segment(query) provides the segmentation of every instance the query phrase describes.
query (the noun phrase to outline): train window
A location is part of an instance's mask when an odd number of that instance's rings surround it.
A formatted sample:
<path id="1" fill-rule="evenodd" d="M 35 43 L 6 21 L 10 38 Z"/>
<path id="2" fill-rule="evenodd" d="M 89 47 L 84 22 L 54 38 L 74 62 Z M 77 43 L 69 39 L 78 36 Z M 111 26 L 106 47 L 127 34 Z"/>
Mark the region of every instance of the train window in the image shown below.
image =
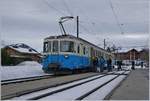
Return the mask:
<path id="1" fill-rule="evenodd" d="M 100 56 L 102 56 L 102 53 L 100 51 Z"/>
<path id="2" fill-rule="evenodd" d="M 44 52 L 48 52 L 48 42 L 44 42 L 43 52 L 44 50 Z"/>
<path id="3" fill-rule="evenodd" d="M 83 45 L 84 44 L 80 43 L 80 55 L 83 55 Z"/>
<path id="4" fill-rule="evenodd" d="M 78 45 L 77 49 L 77 53 L 80 53 L 80 46 Z"/>
<path id="5" fill-rule="evenodd" d="M 48 52 L 51 52 L 51 42 L 48 42 Z"/>
<path id="6" fill-rule="evenodd" d="M 96 50 L 94 50 L 94 56 L 96 56 Z"/>
<path id="7" fill-rule="evenodd" d="M 83 52 L 84 56 L 86 53 L 86 49 L 87 48 L 83 47 Z"/>
<path id="8" fill-rule="evenodd" d="M 58 52 L 58 41 L 53 41 L 53 52 Z"/>
<path id="9" fill-rule="evenodd" d="M 61 53 L 62 52 L 74 52 L 74 42 L 70 41 L 61 41 L 60 46 Z"/>
<path id="10" fill-rule="evenodd" d="M 88 51 L 88 47 L 86 47 L 86 55 L 88 56 L 89 55 Z"/>

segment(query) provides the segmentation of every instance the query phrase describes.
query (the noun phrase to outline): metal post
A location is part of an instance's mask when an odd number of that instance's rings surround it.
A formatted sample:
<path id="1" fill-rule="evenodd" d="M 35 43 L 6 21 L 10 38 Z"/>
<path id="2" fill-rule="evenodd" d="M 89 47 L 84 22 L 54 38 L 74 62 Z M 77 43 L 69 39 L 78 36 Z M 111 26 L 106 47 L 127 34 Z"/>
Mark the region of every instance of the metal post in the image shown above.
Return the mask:
<path id="1" fill-rule="evenodd" d="M 62 29 L 64 33 L 65 36 L 66 34 L 66 32 L 62 24 L 62 22 L 59 22 Z"/>
<path id="2" fill-rule="evenodd" d="M 129 60 L 131 60 L 131 53 L 129 51 Z"/>
<path id="3" fill-rule="evenodd" d="M 134 62 L 136 60 L 135 57 L 135 50 L 134 53 Z"/>
<path id="4" fill-rule="evenodd" d="M 106 43 L 104 38 L 104 48 L 105 50 Z"/>
<path id="5" fill-rule="evenodd" d="M 77 16 L 77 39 L 79 36 L 79 16 Z"/>

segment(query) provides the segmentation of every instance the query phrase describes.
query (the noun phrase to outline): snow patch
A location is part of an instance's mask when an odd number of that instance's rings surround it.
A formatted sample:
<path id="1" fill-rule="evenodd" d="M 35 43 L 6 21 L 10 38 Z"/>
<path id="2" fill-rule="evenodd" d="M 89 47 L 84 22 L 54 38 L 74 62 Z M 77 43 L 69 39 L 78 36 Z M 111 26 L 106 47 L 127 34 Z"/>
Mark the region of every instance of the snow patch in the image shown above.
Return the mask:
<path id="1" fill-rule="evenodd" d="M 21 78 L 32 77 L 36 76 L 49 75 L 45 73 L 44 73 L 42 69 L 42 65 L 34 61 L 25 61 L 27 62 L 23 62 L 16 66 L 1 66 L 1 80 L 5 80 L 14 79 Z"/>
<path id="2" fill-rule="evenodd" d="M 29 66 L 40 66 L 41 68 L 41 64 L 40 64 L 35 61 L 26 61 L 22 62 L 16 66 L 26 66 L 24 65 Z"/>

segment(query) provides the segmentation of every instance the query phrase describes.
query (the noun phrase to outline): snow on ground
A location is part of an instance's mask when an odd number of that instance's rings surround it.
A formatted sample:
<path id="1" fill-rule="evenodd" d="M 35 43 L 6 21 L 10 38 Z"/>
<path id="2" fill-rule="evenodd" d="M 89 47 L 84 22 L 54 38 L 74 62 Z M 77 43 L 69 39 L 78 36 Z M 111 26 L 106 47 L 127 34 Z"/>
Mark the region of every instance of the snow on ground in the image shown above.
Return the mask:
<path id="1" fill-rule="evenodd" d="M 146 69 L 146 67 L 144 65 L 143 67 L 139 66 L 135 66 L 135 69 Z M 126 68 L 131 70 L 131 67 L 133 66 L 127 66 Z"/>
<path id="2" fill-rule="evenodd" d="M 83 82 L 96 78 L 101 76 L 103 75 L 99 75 L 97 76 L 96 76 L 85 79 L 77 81 L 67 84 L 55 87 L 44 90 L 43 90 L 29 94 L 28 94 L 21 96 L 10 99 L 12 100 L 18 100 L 29 99 L 33 97 L 34 97 L 47 93 L 58 90 L 63 88 L 77 84 Z"/>
<path id="3" fill-rule="evenodd" d="M 129 70 L 127 69 L 131 70 L 132 65 L 128 65 L 130 66 L 122 66 L 123 69 L 126 69 Z M 143 68 L 140 66 L 135 66 L 135 69 L 146 69 L 146 67 L 144 65 Z M 114 65 L 114 68 L 117 69 L 119 67 L 116 65 Z"/>
<path id="4" fill-rule="evenodd" d="M 54 94 L 50 96 L 45 97 L 39 100 L 72 100 L 80 96 L 94 88 L 98 86 L 99 85 L 104 84 L 102 83 L 106 82 L 116 76 L 117 75 L 109 75 L 109 76 L 98 79 L 87 83 L 79 86 L 74 87 L 59 93 Z M 64 85 L 56 87 L 51 88 L 41 91 L 30 94 L 29 94 L 22 96 L 11 99 L 12 100 L 23 100 L 27 99 L 43 94 L 58 90 L 59 89 L 63 89 L 61 88 L 67 87 L 72 85 L 77 84 L 80 82 L 82 82 L 86 80 L 81 80 L 79 81 L 78 81 Z M 86 79 L 87 80 L 90 78 Z M 74 93 L 77 92 L 79 93 Z"/>
<path id="5" fill-rule="evenodd" d="M 48 99 L 53 100 L 62 100 L 60 99 L 65 100 L 73 100 L 79 97 L 87 92 L 88 92 L 97 87 L 100 85 L 101 85 L 106 82 L 115 77 L 115 75 L 110 75 L 105 77 L 92 81 L 87 83 L 83 85 L 78 86 L 64 91 L 59 93 L 53 94 L 53 95 L 42 98 L 39 100 L 50 100 Z"/>
<path id="6" fill-rule="evenodd" d="M 19 78 L 32 77 L 37 76 L 47 75 L 49 74 L 44 73 L 42 69 L 42 65 L 34 61 L 26 61 L 24 62 L 23 62 L 19 64 L 16 66 L 1 66 L 1 80 L 18 79 L 16 78 Z"/>
<path id="7" fill-rule="evenodd" d="M 64 91 L 58 94 L 54 94 L 54 95 L 43 98 L 45 100 L 50 100 L 54 99 L 57 100 L 55 99 L 59 100 L 62 99 L 60 100 L 65 100 L 63 99 L 68 100 L 68 99 L 71 100 L 77 98 L 77 96 L 79 96 L 98 86 L 104 83 L 105 82 L 106 82 L 112 78 L 113 78 L 117 75 L 110 75 L 103 77 L 93 81 L 87 83 L 83 85 L 78 86 Z M 54 91 L 70 86 L 72 86 L 72 85 L 87 81 L 88 80 L 90 80 L 101 76 L 103 75 L 99 75 L 97 76 L 96 76 L 85 79 L 77 81 L 67 84 L 51 88 L 44 90 L 43 90 L 29 94 L 28 94 L 21 96 L 10 99 L 13 100 L 21 100 L 30 99 L 30 98 L 38 96 L 44 94 Z M 112 90 L 125 76 L 121 76 L 121 78 L 119 77 L 120 78 L 116 80 L 108 86 L 107 85 L 108 89 L 104 92 L 106 93 L 101 96 L 103 97 L 107 95 L 110 90 L 109 91 L 109 87 L 110 85 Z M 120 72 L 121 71 L 117 72 L 120 73 Z M 129 73 L 129 71 L 126 72 Z M 79 93 L 74 93 L 77 92 Z"/>
<path id="8" fill-rule="evenodd" d="M 90 95 L 84 99 L 82 100 L 103 100 L 115 87 L 126 77 L 123 75 L 119 77 L 111 82 L 105 86 L 99 89 L 95 92 Z"/>

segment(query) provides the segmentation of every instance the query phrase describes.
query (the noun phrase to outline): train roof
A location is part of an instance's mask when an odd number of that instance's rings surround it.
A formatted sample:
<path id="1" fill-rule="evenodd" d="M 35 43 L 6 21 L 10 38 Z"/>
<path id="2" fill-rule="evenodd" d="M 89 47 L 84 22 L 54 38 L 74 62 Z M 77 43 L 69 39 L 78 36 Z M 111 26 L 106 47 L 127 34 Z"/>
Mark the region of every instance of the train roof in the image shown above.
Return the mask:
<path id="1" fill-rule="evenodd" d="M 45 40 L 50 39 L 58 39 L 67 38 L 74 39 L 85 42 L 91 45 L 104 51 L 109 53 L 111 53 L 103 49 L 102 48 L 95 45 L 94 44 L 87 41 L 81 38 L 78 38 L 72 35 L 59 35 L 57 36 L 50 36 L 45 38 Z"/>

